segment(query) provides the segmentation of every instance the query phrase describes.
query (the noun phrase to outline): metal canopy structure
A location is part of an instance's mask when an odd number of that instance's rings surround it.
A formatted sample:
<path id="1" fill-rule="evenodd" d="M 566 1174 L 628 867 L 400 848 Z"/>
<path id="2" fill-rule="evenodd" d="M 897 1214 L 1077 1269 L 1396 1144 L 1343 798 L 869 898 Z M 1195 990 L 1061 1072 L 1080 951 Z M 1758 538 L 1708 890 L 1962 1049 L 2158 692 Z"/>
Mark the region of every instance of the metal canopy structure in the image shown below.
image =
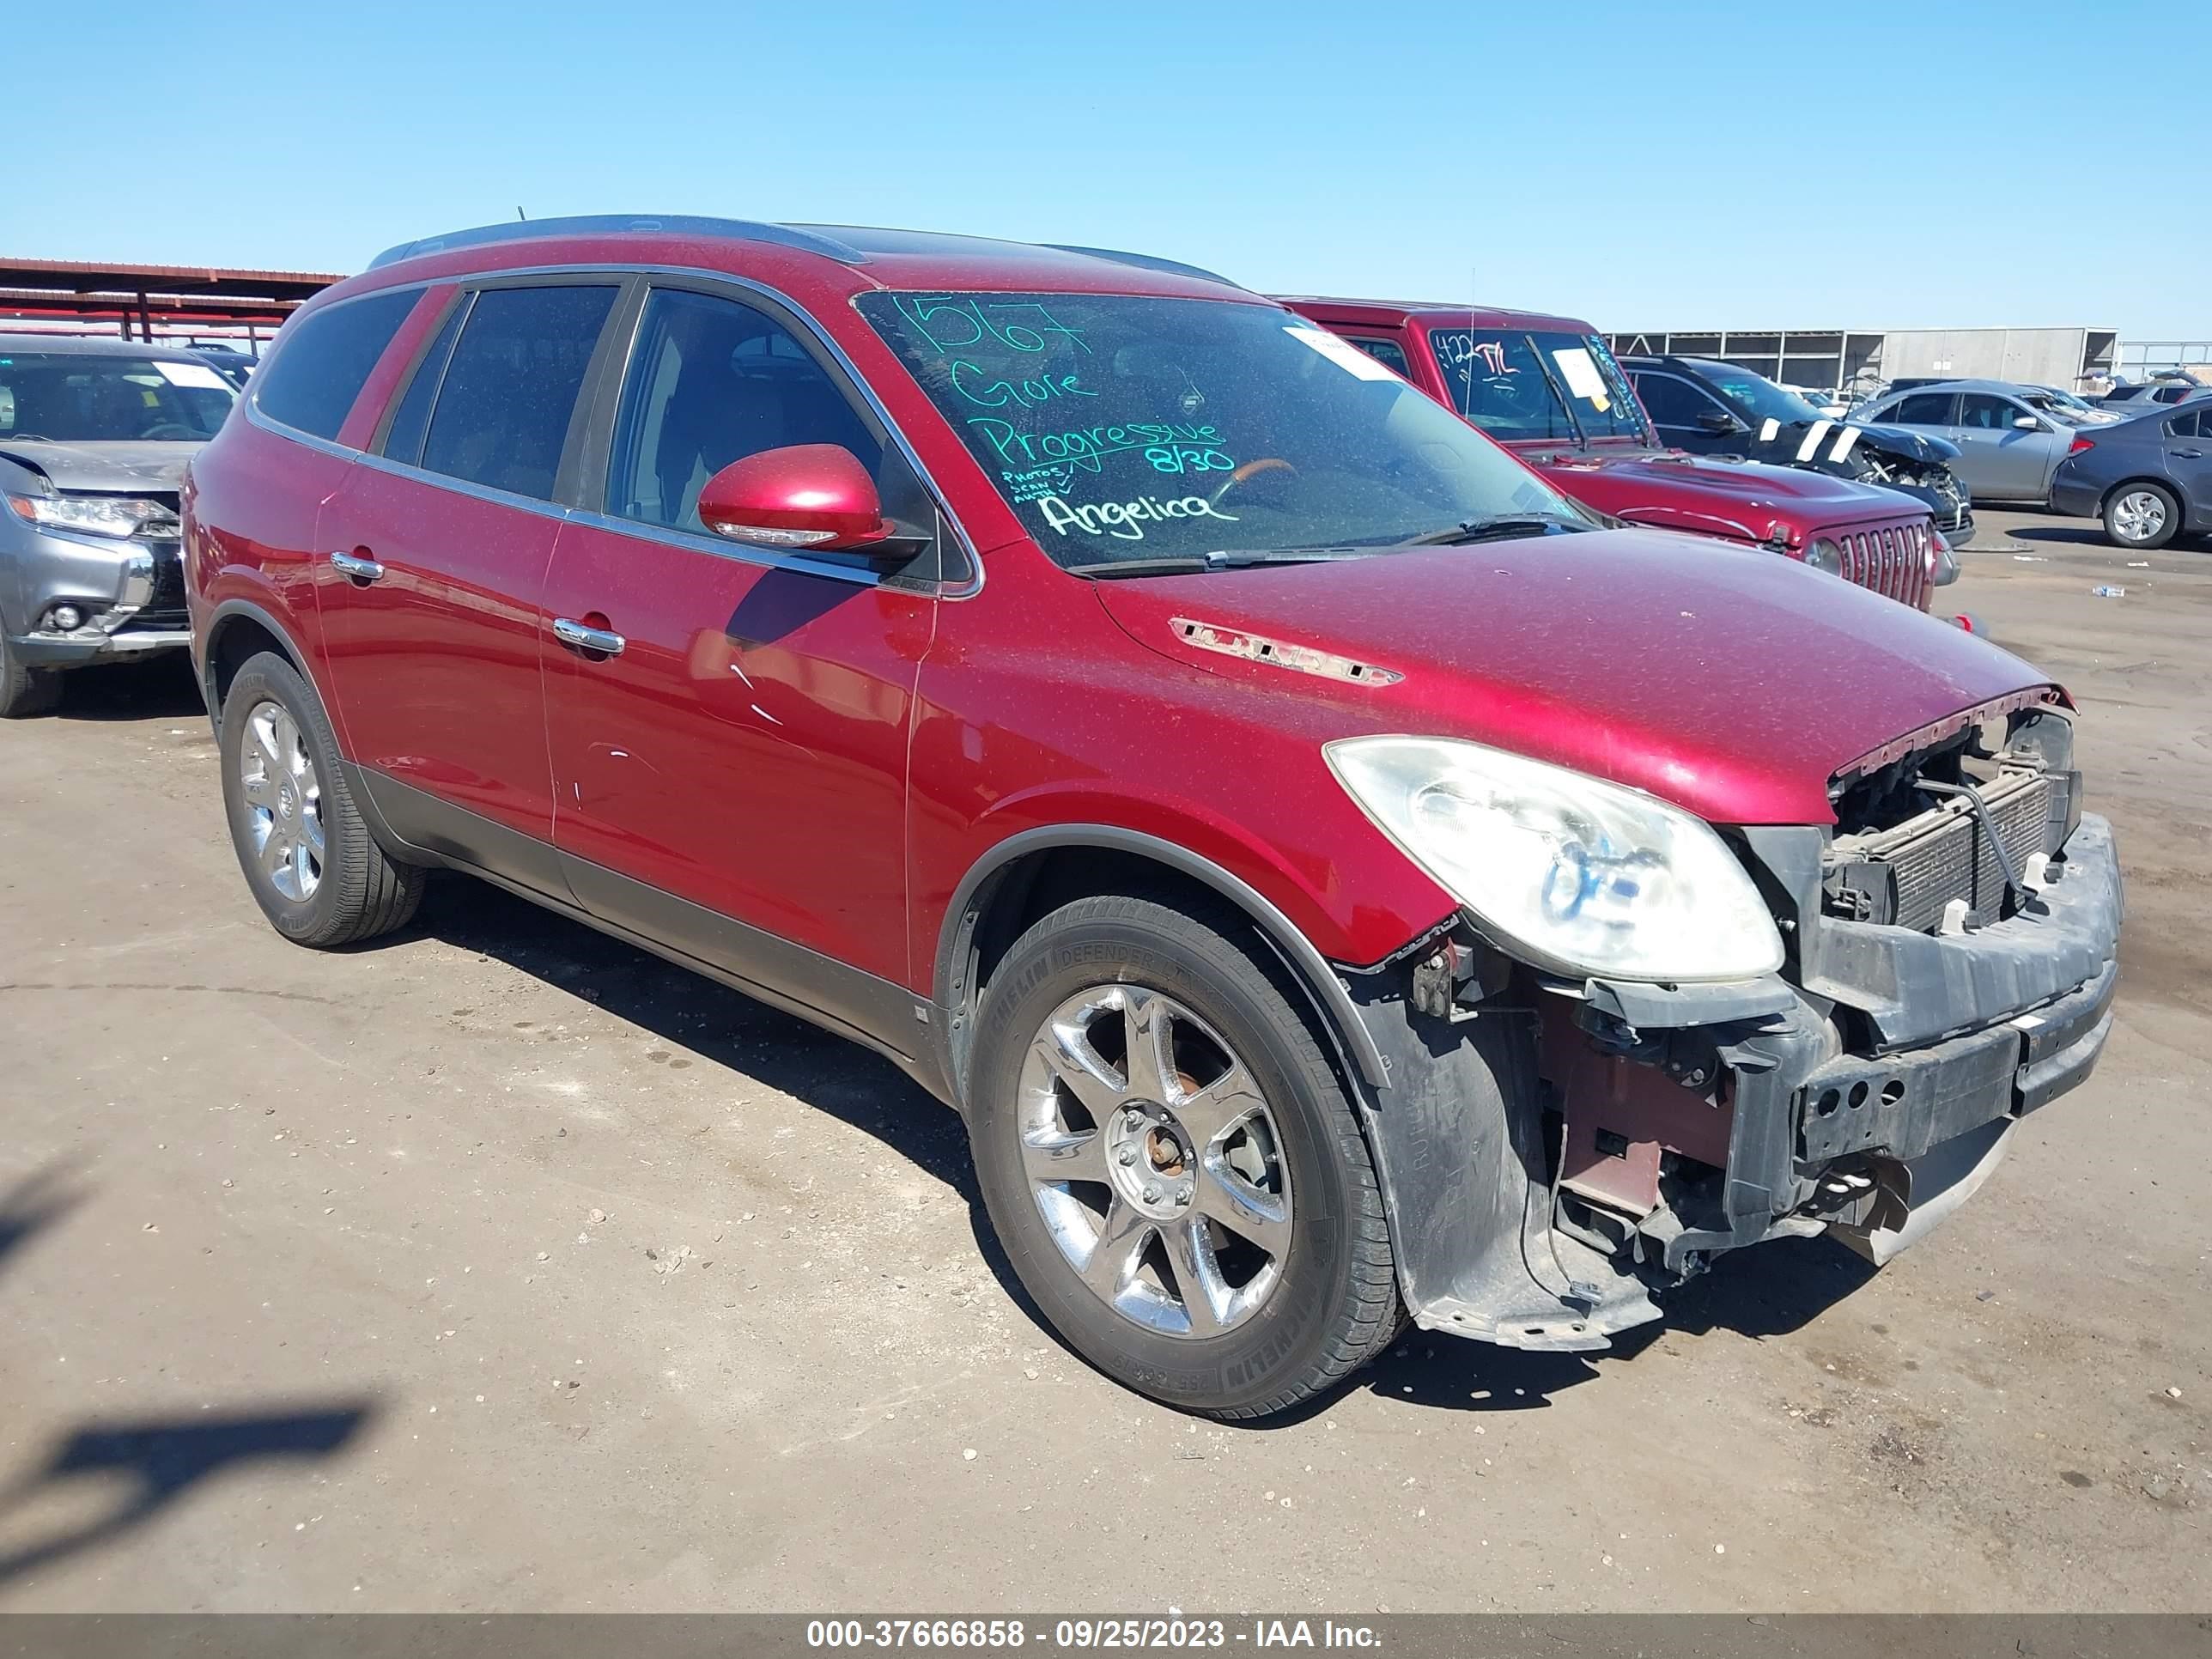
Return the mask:
<path id="1" fill-rule="evenodd" d="M 289 313 L 316 292 L 342 279 L 337 275 L 213 268 L 113 264 L 0 258 L 0 327 L 14 321 L 52 325 L 113 325 L 125 337 L 152 340 L 157 328 L 171 331 L 198 327 L 243 328 L 254 343 L 273 332 Z"/>

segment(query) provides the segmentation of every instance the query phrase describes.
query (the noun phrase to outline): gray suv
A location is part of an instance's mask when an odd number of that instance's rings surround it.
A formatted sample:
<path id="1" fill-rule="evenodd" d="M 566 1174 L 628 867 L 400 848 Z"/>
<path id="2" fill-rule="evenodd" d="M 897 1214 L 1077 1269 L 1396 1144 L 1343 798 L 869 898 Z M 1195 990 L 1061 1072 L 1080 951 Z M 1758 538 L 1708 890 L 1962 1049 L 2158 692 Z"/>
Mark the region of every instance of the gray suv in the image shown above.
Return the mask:
<path id="1" fill-rule="evenodd" d="M 226 419 L 236 394 L 222 376 L 195 353 L 112 338 L 0 333 L 0 719 L 41 713 L 55 703 L 60 671 L 189 646 L 180 557 L 178 495 L 187 461 Z"/>

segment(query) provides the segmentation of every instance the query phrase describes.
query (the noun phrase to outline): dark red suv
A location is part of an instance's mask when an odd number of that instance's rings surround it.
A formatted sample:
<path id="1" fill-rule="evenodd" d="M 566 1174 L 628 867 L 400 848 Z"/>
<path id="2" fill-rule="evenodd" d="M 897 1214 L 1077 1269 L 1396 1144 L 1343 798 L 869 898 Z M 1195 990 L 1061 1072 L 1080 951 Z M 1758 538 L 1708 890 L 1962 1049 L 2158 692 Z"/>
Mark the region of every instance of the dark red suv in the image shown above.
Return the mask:
<path id="1" fill-rule="evenodd" d="M 220 735 L 228 822 L 249 886 L 274 926 L 304 945 L 344 945 L 407 923 L 435 866 L 471 872 L 878 1049 L 965 1117 L 991 1220 L 1036 1304 L 1074 1349 L 1127 1384 L 1194 1411 L 1260 1417 L 1329 1387 L 1414 1322 L 1525 1348 L 1588 1349 L 1656 1313 L 1650 1296 L 1734 1247 L 1830 1227 L 1879 1257 L 1972 1190 L 2021 1115 L 2082 1079 L 2107 1034 L 2121 892 L 2107 825 L 2081 812 L 2064 694 L 2004 651 L 1788 560 L 1705 538 L 1601 527 L 1540 476 L 1361 352 L 1260 297 L 1159 259 L 902 233 L 681 219 L 507 225 L 404 246 L 301 307 L 191 476 L 183 502 L 196 655 Z"/>
<path id="2" fill-rule="evenodd" d="M 1564 492 L 1601 512 L 1638 524 L 1693 532 L 1763 546 L 1927 611 L 1934 588 L 1958 570 L 1924 501 L 1899 489 L 1856 481 L 1839 458 L 1829 471 L 1686 454 L 1662 442 L 1632 383 L 1589 322 L 1522 311 L 1298 296 L 1281 302 L 1353 342 L 1528 461 Z"/>

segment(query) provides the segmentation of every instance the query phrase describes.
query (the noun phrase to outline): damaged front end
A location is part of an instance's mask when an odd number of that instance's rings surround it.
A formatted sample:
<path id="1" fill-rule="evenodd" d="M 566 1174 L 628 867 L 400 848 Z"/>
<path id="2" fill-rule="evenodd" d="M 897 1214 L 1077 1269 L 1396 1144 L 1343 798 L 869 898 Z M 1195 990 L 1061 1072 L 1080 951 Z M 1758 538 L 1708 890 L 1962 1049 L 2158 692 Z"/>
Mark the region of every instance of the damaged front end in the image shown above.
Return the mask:
<path id="1" fill-rule="evenodd" d="M 1860 470 L 1854 476 L 1861 482 L 1895 489 L 1915 497 L 1929 507 L 1936 527 L 1951 546 L 1962 546 L 1971 540 L 1975 530 L 1969 494 L 1943 459 L 1907 454 L 1884 446 L 1867 445 L 1856 451 Z"/>
<path id="2" fill-rule="evenodd" d="M 1974 533 L 1970 497 L 1948 465 L 1960 453 L 1956 446 L 1927 434 L 1891 426 L 1869 427 L 1824 420 L 1808 422 L 1766 422 L 1745 440 L 1747 459 L 1821 472 L 1908 494 L 1929 507 L 1936 527 L 1952 546 L 1963 545 Z"/>
<path id="3" fill-rule="evenodd" d="M 1836 775 L 1834 827 L 1755 827 L 1728 835 L 1771 908 L 1786 949 L 1779 972 L 1733 983 L 1671 985 L 1559 977 L 1508 958 L 1462 917 L 1371 971 L 1345 975 L 1390 1079 L 1365 1103 L 1370 1134 L 1392 1217 L 1404 1299 L 1417 1324 L 1525 1348 L 1588 1350 L 1659 1314 L 1652 1295 L 1698 1272 L 1718 1253 L 1776 1237 L 1830 1231 L 1879 1263 L 1923 1234 L 1987 1178 L 2017 1121 L 2085 1079 L 2109 1032 L 2123 892 L 2109 825 L 2081 811 L 2069 720 L 2041 693 L 2029 692 L 1898 740 Z"/>

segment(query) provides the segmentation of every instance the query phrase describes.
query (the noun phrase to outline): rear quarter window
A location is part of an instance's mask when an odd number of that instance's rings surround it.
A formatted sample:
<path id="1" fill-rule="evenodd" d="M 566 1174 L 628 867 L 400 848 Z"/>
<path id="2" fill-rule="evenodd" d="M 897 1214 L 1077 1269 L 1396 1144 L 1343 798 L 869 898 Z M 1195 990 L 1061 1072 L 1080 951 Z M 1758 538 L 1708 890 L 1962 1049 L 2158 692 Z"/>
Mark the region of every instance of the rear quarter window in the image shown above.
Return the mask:
<path id="1" fill-rule="evenodd" d="M 270 419 L 313 436 L 334 440 L 379 359 L 421 296 L 422 289 L 410 288 L 339 302 L 300 317 L 268 362 L 250 381 L 252 407 Z"/>

